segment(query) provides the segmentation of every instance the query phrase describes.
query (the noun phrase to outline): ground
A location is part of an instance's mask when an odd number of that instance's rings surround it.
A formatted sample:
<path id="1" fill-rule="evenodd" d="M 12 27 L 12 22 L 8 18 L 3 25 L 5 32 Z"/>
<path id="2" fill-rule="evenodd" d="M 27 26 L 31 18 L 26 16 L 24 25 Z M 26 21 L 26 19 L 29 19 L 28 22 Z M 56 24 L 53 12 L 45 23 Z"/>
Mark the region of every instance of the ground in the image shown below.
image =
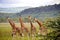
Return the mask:
<path id="1" fill-rule="evenodd" d="M 39 36 L 33 37 L 29 36 L 31 37 L 26 36 L 22 37 L 18 36 L 18 33 L 15 38 L 12 38 L 11 33 L 12 35 L 12 29 L 9 23 L 0 23 L 0 40 L 46 40 L 44 39 L 49 40 L 51 40 L 46 38 L 48 37 Z M 30 30 L 30 26 L 29 23 L 25 23 L 26 27 Z M 37 23 L 34 23 L 35 27 L 36 26 L 38 32 L 39 28 L 38 30 L 39 27 Z M 49 34 L 50 31 L 51 33 L 52 31 L 54 29 L 51 28 L 47 29 Z M 20 27 L 20 24 L 18 23 L 15 24 L 19 27 Z"/>

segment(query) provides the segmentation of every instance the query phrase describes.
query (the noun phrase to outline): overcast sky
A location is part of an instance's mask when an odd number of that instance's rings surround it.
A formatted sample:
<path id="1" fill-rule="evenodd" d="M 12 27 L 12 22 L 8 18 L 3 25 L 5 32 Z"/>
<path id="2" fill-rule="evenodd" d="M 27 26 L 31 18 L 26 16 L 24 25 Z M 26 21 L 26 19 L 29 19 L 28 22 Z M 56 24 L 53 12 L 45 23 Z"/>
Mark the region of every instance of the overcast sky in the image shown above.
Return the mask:
<path id="1" fill-rule="evenodd" d="M 60 2 L 60 0 L 0 0 L 0 7 L 23 7 L 27 6 L 34 7 L 43 6 L 48 5 L 59 4 Z"/>

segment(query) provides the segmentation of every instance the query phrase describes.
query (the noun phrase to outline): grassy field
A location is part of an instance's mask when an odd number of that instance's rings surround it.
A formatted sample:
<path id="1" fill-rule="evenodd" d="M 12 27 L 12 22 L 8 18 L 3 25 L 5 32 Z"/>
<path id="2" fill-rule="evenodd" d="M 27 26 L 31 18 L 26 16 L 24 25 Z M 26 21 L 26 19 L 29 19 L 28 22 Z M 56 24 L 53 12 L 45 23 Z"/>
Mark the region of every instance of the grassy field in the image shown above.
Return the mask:
<path id="1" fill-rule="evenodd" d="M 9 23 L 0 23 L 0 40 L 45 40 L 46 39 L 46 40 L 50 40 L 48 37 L 43 37 L 44 36 L 28 37 L 28 36 L 20 37 L 20 36 L 18 36 L 18 34 L 16 35 L 16 37 L 12 38 L 11 34 L 12 34 L 12 29 Z M 48 30 L 48 33 L 52 32 L 54 30 L 51 28 L 46 29 Z M 29 28 L 30 31 L 30 26 L 29 23 L 25 23 L 27 28 Z M 37 29 L 37 32 L 39 30 L 38 28 L 39 28 L 38 24 L 34 23 L 35 26 L 36 26 Z M 20 27 L 20 24 L 19 23 L 16 23 L 17 26 Z M 47 38 L 48 38 L 48 39 Z M 52 40 L 52 39 L 51 39 Z"/>

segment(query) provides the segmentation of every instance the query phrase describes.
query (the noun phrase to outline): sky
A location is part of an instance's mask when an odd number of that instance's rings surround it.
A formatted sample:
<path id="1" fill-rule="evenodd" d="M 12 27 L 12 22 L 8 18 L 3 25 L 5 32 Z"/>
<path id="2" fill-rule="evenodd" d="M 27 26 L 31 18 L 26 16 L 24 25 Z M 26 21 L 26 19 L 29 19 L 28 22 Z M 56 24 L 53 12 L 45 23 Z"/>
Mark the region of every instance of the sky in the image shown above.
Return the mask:
<path id="1" fill-rule="evenodd" d="M 2 8 L 6 7 L 4 8 L 11 7 L 24 7 L 28 6 L 29 7 L 33 7 L 44 6 L 48 5 L 59 4 L 60 2 L 60 0 L 0 0 L 0 7 L 4 7 Z"/>

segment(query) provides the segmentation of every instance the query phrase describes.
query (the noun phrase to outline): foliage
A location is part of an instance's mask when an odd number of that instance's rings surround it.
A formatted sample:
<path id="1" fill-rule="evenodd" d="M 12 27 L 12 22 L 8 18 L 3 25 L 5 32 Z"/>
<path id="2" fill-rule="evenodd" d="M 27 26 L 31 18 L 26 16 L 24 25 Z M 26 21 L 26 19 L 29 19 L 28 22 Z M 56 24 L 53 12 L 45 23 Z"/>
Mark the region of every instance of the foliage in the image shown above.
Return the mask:
<path id="1" fill-rule="evenodd" d="M 45 25 L 48 27 L 57 28 L 55 29 L 60 29 L 60 17 L 56 17 L 54 18 L 50 18 L 45 21 Z"/>
<path id="2" fill-rule="evenodd" d="M 54 31 L 48 34 L 47 37 L 51 36 L 52 38 L 57 40 L 58 38 L 59 36 L 60 38 L 59 34 L 60 36 L 60 15 L 59 17 L 51 18 L 47 19 L 45 22 L 45 27 L 46 25 L 49 29 L 50 27 L 54 29 Z"/>

